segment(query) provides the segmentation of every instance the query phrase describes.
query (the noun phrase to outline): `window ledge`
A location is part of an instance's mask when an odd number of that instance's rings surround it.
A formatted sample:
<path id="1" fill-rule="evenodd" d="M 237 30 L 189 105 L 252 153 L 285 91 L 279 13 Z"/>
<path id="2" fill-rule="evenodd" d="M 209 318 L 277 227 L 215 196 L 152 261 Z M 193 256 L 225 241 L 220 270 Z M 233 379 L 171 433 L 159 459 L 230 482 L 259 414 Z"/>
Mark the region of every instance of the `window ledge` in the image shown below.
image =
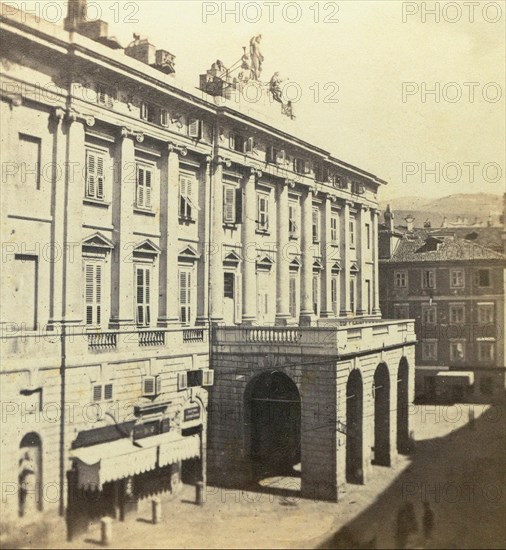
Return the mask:
<path id="1" fill-rule="evenodd" d="M 237 228 L 238 223 L 236 222 L 223 222 L 223 228 L 227 229 L 236 230 Z"/>
<path id="2" fill-rule="evenodd" d="M 289 239 L 292 240 L 297 240 L 299 239 L 298 235 L 289 235 Z"/>
<path id="3" fill-rule="evenodd" d="M 270 234 L 269 230 L 259 229 L 257 229 L 256 228 L 255 233 L 260 235 L 269 236 Z"/>
<path id="4" fill-rule="evenodd" d="M 153 210 L 135 206 L 134 209 L 134 213 L 155 217 L 156 216 L 156 212 L 153 211 Z"/>
<path id="5" fill-rule="evenodd" d="M 188 217 L 179 216 L 179 223 L 182 224 L 194 224 L 196 223 L 196 219 Z"/>
<path id="6" fill-rule="evenodd" d="M 109 202 L 107 202 L 103 200 L 86 197 L 83 199 L 83 203 L 89 205 L 96 206 L 104 208 L 108 208 L 112 204 Z"/>

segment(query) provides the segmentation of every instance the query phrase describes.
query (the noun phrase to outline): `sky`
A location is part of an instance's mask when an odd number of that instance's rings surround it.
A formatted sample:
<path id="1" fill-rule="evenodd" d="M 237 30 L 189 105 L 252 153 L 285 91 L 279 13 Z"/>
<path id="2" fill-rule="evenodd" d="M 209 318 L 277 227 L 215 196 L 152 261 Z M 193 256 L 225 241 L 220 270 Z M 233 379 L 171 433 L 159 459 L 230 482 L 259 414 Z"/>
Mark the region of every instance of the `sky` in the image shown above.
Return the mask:
<path id="1" fill-rule="evenodd" d="M 375 174 L 390 183 L 381 191 L 380 199 L 412 195 L 430 198 L 458 193 L 505 192 L 506 146 L 505 73 L 506 23 L 506 2 L 501 2 L 446 2 L 406 2 L 394 0 L 289 1 L 265 2 L 213 2 L 166 0 L 115 1 L 88 0 L 88 16 L 109 22 L 109 33 L 126 46 L 135 32 L 176 55 L 177 80 L 197 86 L 199 76 L 218 58 L 228 67 L 236 62 L 252 36 L 262 34 L 262 52 L 265 58 L 262 79 L 268 81 L 275 71 L 280 71 L 293 98 L 297 119 L 293 126 L 301 126 L 314 142 L 338 158 Z M 64 1 L 45 0 L 8 3 L 38 10 L 45 18 L 56 19 L 64 12 Z"/>

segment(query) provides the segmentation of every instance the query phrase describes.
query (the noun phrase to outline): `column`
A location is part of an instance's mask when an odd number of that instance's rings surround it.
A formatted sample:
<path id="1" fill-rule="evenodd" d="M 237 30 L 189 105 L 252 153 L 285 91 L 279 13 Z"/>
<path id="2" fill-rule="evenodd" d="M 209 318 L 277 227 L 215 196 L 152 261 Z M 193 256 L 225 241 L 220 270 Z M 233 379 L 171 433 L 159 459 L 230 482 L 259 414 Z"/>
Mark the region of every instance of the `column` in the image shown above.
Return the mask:
<path id="1" fill-rule="evenodd" d="M 81 245 L 82 239 L 83 207 L 83 198 L 86 158 L 84 120 L 91 126 L 95 123 L 93 117 L 82 118 L 78 113 L 71 110 L 68 116 L 68 129 L 67 152 L 64 222 L 63 279 L 62 321 L 68 324 L 80 324 L 84 319 L 82 257 Z"/>
<path id="2" fill-rule="evenodd" d="M 209 270 L 208 266 L 209 262 L 208 251 L 208 246 L 205 244 L 210 242 L 210 218 L 211 214 L 208 207 L 210 198 L 210 179 L 211 156 L 206 156 L 201 166 L 201 175 L 199 189 L 199 204 L 203 205 L 199 214 L 199 225 L 198 234 L 200 243 L 204 243 L 200 250 L 200 259 L 197 264 L 197 313 L 196 324 L 201 325 L 207 325 L 209 321 L 208 317 Z"/>
<path id="3" fill-rule="evenodd" d="M 288 181 L 284 180 L 278 187 L 277 200 L 277 255 L 276 278 L 276 325 L 286 325 L 290 317 L 289 310 L 289 279 L 290 275 L 289 264 L 290 262 L 288 254 L 289 230 Z"/>
<path id="4" fill-rule="evenodd" d="M 324 252 L 323 259 L 322 290 L 322 294 L 321 317 L 328 318 L 333 317 L 331 289 L 332 273 L 332 265 L 336 260 L 334 256 L 334 248 L 332 247 L 331 232 L 331 225 L 332 203 L 335 199 L 332 195 L 327 194 L 325 199 L 322 235 L 322 243 Z"/>
<path id="5" fill-rule="evenodd" d="M 302 198 L 302 212 L 301 233 L 302 255 L 301 300 L 300 325 L 311 325 L 314 317 L 312 297 L 312 288 L 313 266 L 314 259 L 313 254 L 312 222 L 313 190 L 309 188 Z"/>
<path id="6" fill-rule="evenodd" d="M 340 290 L 341 294 L 340 307 L 341 307 L 340 316 L 346 317 L 351 315 L 350 302 L 350 273 L 351 263 L 350 244 L 349 229 L 350 215 L 349 208 L 351 203 L 346 200 L 342 208 L 342 214 L 340 218 L 341 240 L 341 259 L 342 261 L 340 279 Z"/>
<path id="7" fill-rule="evenodd" d="M 381 312 L 379 304 L 379 266 L 378 257 L 379 253 L 378 248 L 378 229 L 380 210 L 374 209 L 372 213 L 372 243 L 371 243 L 373 254 L 373 296 L 372 311 L 373 315 L 381 316 Z"/>
<path id="8" fill-rule="evenodd" d="M 253 324 L 256 319 L 256 305 L 257 299 L 256 276 L 256 261 L 257 257 L 256 246 L 256 221 L 257 217 L 256 198 L 256 183 L 257 171 L 255 168 L 251 168 L 250 174 L 246 176 L 244 184 L 244 200 L 243 204 L 244 214 L 244 220 L 242 238 L 243 239 L 242 246 L 243 255 L 242 268 L 242 289 L 243 297 L 242 301 L 243 309 L 242 320 L 243 324 Z"/>
<path id="9" fill-rule="evenodd" d="M 212 168 L 211 197 L 211 220 L 210 241 L 208 246 L 210 279 L 210 322 L 218 324 L 223 323 L 223 302 L 224 282 L 222 257 L 223 247 L 223 165 L 224 159 L 221 157 L 217 157 Z"/>
<path id="10" fill-rule="evenodd" d="M 357 315 L 365 315 L 367 312 L 367 290 L 365 287 L 365 281 L 367 273 L 367 266 L 366 261 L 367 253 L 366 230 L 366 224 L 368 208 L 363 205 L 359 205 L 357 220 L 357 228 L 358 232 L 357 245 L 357 258 L 359 265 L 359 272 L 357 278 Z"/>
<path id="11" fill-rule="evenodd" d="M 179 227 L 178 220 L 179 180 L 179 157 L 177 149 L 173 144 L 169 144 L 168 148 L 162 156 L 161 169 L 161 208 L 160 217 L 161 229 L 160 286 L 161 294 L 159 320 L 158 324 L 165 327 L 179 322 L 178 295 L 178 249 L 179 245 L 178 238 L 178 231 Z"/>
<path id="12" fill-rule="evenodd" d="M 123 128 L 116 142 L 115 148 L 113 205 L 114 245 L 112 264 L 111 299 L 111 328 L 117 328 L 134 324 L 134 274 L 133 251 L 135 244 L 135 239 L 133 233 L 134 209 L 136 186 L 136 169 L 134 139 L 143 140 L 128 129 Z"/>

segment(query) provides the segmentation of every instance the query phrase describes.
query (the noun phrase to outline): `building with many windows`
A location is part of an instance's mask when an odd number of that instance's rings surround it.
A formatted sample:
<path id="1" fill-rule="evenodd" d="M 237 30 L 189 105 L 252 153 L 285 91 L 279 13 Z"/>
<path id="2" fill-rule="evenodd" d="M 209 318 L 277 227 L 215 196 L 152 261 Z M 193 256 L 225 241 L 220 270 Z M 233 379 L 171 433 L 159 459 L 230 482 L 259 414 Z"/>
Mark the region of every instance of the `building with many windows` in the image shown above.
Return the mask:
<path id="1" fill-rule="evenodd" d="M 416 395 L 422 399 L 442 399 L 460 401 L 488 401 L 503 397 L 505 386 L 505 350 L 504 337 L 505 317 L 504 300 L 505 276 L 505 256 L 497 245 L 492 248 L 485 245 L 476 232 L 457 237 L 446 230 L 416 230 L 411 227 L 401 229 L 394 227 L 392 213 L 388 209 L 385 214 L 385 224 L 380 225 L 380 302 L 383 313 L 394 318 L 414 318 L 418 343 L 416 347 Z"/>
<path id="2" fill-rule="evenodd" d="M 2 13 L 2 84 L 1 88 L 2 184 L 1 226 L 2 244 L 2 453 L 2 509 L 6 516 L 34 517 L 34 513 L 58 508 L 67 515 L 70 536 L 81 532 L 92 518 L 106 514 L 123 519 L 141 499 L 158 491 L 176 492 L 181 482 L 207 482 L 207 466 L 215 484 L 239 471 L 250 479 L 300 463 L 301 495 L 336 500 L 339 487 L 348 482 L 365 482 L 373 463 L 389 465 L 408 448 L 408 405 L 414 392 L 414 328 L 411 320 L 383 320 L 379 308 L 377 192 L 385 182 L 301 138 L 291 107 L 263 97 L 256 106 L 240 101 L 240 88 L 222 93 L 229 83 L 218 78 L 220 94 L 206 88 L 208 80 L 215 81 L 216 68 L 201 77 L 201 89 L 186 90 L 174 80 L 174 56 L 137 37 L 123 52 L 101 23 L 83 21 L 76 10 L 87 3 L 71 2 L 64 28 L 6 6 Z"/>

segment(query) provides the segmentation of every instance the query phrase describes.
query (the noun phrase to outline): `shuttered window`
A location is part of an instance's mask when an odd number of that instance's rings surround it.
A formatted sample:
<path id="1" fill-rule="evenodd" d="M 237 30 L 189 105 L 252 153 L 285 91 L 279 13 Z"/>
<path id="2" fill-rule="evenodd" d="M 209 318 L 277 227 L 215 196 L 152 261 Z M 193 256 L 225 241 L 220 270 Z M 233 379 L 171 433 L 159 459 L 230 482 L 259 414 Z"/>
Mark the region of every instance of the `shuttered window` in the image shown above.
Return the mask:
<path id="1" fill-rule="evenodd" d="M 291 317 L 294 318 L 297 316 L 297 276 L 290 276 L 289 283 L 289 309 Z"/>
<path id="2" fill-rule="evenodd" d="M 179 184 L 179 217 L 186 220 L 192 220 L 195 218 L 195 214 L 198 209 L 194 200 L 194 197 L 196 193 L 196 180 L 190 176 L 180 175 Z"/>
<path id="3" fill-rule="evenodd" d="M 337 244 L 338 242 L 338 220 L 337 216 L 333 215 L 332 215 L 330 219 L 330 226 L 331 239 L 332 243 Z"/>
<path id="4" fill-rule="evenodd" d="M 317 208 L 313 208 L 312 215 L 312 232 L 313 242 L 318 242 L 320 238 L 320 216 L 319 209 Z"/>
<path id="5" fill-rule="evenodd" d="M 104 155 L 95 151 L 87 150 L 86 153 L 86 185 L 85 194 L 87 198 L 102 200 L 104 199 L 104 171 L 105 159 Z"/>
<path id="6" fill-rule="evenodd" d="M 297 206 L 295 204 L 293 205 L 289 205 L 289 233 L 290 237 L 295 238 L 297 237 L 298 233 L 298 215 L 297 217 L 298 210 Z"/>
<path id="7" fill-rule="evenodd" d="M 190 118 L 188 122 L 188 135 L 191 137 L 199 139 L 201 136 L 201 123 L 200 119 Z"/>
<path id="8" fill-rule="evenodd" d="M 257 221 L 258 229 L 262 231 L 267 231 L 269 227 L 269 203 L 267 195 L 258 195 L 257 210 Z"/>
<path id="9" fill-rule="evenodd" d="M 313 310 L 315 315 L 318 315 L 319 309 L 319 276 L 317 275 L 313 275 L 312 284 L 312 292 L 313 306 Z"/>
<path id="10" fill-rule="evenodd" d="M 179 270 L 179 288 L 180 322 L 185 325 L 191 324 L 192 316 L 192 309 L 191 305 L 192 301 L 192 273 L 190 269 Z"/>
<path id="11" fill-rule="evenodd" d="M 150 326 L 150 311 L 151 303 L 150 305 L 151 283 L 151 269 L 148 267 L 136 267 L 136 305 L 137 317 L 136 321 L 139 326 Z"/>
<path id="12" fill-rule="evenodd" d="M 152 168 L 148 166 L 137 164 L 137 169 L 136 201 L 136 206 L 145 209 L 151 209 L 152 205 L 152 194 L 153 172 Z"/>
<path id="13" fill-rule="evenodd" d="M 97 263 L 87 263 L 85 266 L 85 294 L 86 324 L 89 325 L 101 325 L 102 294 L 102 265 Z"/>
<path id="14" fill-rule="evenodd" d="M 236 223 L 236 190 L 233 186 L 225 185 L 224 188 L 223 214 L 223 219 L 224 223 Z"/>
<path id="15" fill-rule="evenodd" d="M 338 277 L 336 276 L 332 276 L 331 281 L 331 300 L 333 314 L 337 316 L 338 314 Z"/>

